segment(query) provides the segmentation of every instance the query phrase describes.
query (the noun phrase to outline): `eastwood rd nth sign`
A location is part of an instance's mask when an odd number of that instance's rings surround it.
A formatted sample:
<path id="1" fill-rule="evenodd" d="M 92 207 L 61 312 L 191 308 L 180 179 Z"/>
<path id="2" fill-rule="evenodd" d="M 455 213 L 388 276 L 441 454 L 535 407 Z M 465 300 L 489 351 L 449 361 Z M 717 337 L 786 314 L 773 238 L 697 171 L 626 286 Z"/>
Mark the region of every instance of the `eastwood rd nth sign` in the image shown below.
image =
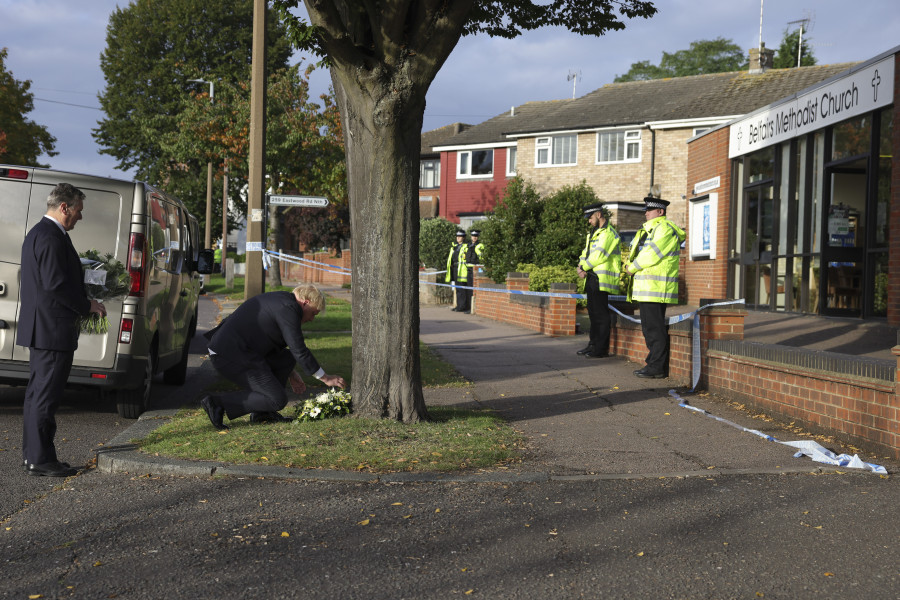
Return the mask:
<path id="1" fill-rule="evenodd" d="M 329 205 L 329 200 L 324 197 L 293 195 L 267 195 L 269 204 L 275 205 L 288 206 L 317 207 L 325 207 Z"/>

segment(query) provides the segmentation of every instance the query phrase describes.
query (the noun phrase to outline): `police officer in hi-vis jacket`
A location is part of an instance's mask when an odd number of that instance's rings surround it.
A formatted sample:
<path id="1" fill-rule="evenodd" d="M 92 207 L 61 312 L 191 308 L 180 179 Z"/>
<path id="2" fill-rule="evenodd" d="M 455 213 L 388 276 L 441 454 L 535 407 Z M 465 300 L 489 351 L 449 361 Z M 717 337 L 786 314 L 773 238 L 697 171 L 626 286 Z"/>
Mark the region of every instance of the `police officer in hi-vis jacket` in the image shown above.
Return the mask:
<path id="1" fill-rule="evenodd" d="M 665 313 L 667 304 L 675 304 L 678 300 L 678 281 L 680 248 L 686 237 L 684 231 L 666 218 L 666 209 L 670 202 L 651 196 L 644 198 L 645 222 L 633 240 L 630 251 L 627 273 L 634 278 L 627 298 L 639 304 L 642 330 L 649 351 L 645 367 L 634 371 L 635 376 L 646 378 L 663 378 L 667 376 L 669 352 L 669 339 L 666 324 Z"/>
<path id="2" fill-rule="evenodd" d="M 618 294 L 621 265 L 620 238 L 618 233 L 609 223 L 610 211 L 599 202 L 583 207 L 583 216 L 589 220 L 591 228 L 587 235 L 585 245 L 578 262 L 577 270 L 579 277 L 585 279 L 585 292 L 587 296 L 587 306 L 590 323 L 590 337 L 588 345 L 577 353 L 590 358 L 604 358 L 609 356 L 610 326 L 610 318 L 608 306 L 608 294 Z"/>

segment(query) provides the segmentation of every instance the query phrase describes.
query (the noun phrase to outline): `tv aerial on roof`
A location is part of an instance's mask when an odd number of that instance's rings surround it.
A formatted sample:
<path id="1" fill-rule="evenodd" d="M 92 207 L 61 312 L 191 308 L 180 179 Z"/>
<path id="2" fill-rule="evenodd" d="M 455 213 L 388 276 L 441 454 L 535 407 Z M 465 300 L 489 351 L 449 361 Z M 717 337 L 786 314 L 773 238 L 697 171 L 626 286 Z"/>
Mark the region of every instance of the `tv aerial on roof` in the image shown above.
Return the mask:
<path id="1" fill-rule="evenodd" d="M 583 77 L 581 70 L 574 71 L 570 70 L 567 77 L 567 81 L 573 81 L 573 87 L 572 98 L 574 99 L 576 96 L 576 87 L 578 79 L 582 79 Z"/>
<path id="2" fill-rule="evenodd" d="M 807 34 L 812 30 L 814 19 L 814 13 L 807 12 L 808 16 L 802 19 L 791 21 L 787 23 L 789 26 L 799 24 L 798 49 L 798 56 L 797 67 L 801 67 L 803 36 L 805 30 Z"/>

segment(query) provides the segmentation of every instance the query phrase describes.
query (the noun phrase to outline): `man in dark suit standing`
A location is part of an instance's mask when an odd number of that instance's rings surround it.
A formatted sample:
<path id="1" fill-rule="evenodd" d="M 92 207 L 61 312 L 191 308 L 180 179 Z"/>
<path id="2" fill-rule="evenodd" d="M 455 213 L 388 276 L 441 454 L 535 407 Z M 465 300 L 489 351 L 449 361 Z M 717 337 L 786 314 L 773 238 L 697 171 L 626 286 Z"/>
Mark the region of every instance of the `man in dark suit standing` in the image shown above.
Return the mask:
<path id="1" fill-rule="evenodd" d="M 207 395 L 201 398 L 200 403 L 216 429 L 223 430 L 228 428 L 223 422 L 223 415 L 232 420 L 251 413 L 251 421 L 268 420 L 287 420 L 277 413 L 287 404 L 286 386 L 288 382 L 296 394 L 304 393 L 306 387 L 301 376 L 293 369 L 298 362 L 306 373 L 315 377 L 327 385 L 343 388 L 345 384 L 343 377 L 326 374 L 304 342 L 301 325 L 310 322 L 325 309 L 325 298 L 314 285 L 302 285 L 289 292 L 269 292 L 255 296 L 242 304 L 215 329 L 211 332 L 209 348 L 211 363 L 220 374 L 241 386 L 242 390 L 217 396 Z"/>
<path id="2" fill-rule="evenodd" d="M 78 470 L 58 461 L 54 444 L 56 429 L 55 414 L 70 372 L 79 336 L 79 318 L 93 312 L 105 317 L 106 310 L 102 303 L 88 298 L 84 288 L 81 262 L 68 234 L 82 217 L 85 194 L 70 184 L 61 183 L 54 188 L 48 198 L 46 215 L 27 233 L 22 249 L 21 266 L 20 311 L 16 344 L 30 348 L 30 377 L 27 385 L 23 413 L 23 455 L 26 472 L 30 475 L 64 477 L 76 474 Z"/>

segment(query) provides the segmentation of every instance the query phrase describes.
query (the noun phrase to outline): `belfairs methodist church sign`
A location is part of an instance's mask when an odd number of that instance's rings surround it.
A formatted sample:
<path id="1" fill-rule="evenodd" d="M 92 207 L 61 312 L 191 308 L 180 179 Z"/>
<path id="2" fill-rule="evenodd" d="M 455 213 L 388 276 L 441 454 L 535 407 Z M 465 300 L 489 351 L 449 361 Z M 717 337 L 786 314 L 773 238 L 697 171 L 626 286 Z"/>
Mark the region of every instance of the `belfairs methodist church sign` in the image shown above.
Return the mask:
<path id="1" fill-rule="evenodd" d="M 734 158 L 790 139 L 867 112 L 892 104 L 894 87 L 894 54 L 887 58 L 856 70 L 851 70 L 848 74 L 821 87 L 752 114 L 730 126 L 729 158 Z"/>

